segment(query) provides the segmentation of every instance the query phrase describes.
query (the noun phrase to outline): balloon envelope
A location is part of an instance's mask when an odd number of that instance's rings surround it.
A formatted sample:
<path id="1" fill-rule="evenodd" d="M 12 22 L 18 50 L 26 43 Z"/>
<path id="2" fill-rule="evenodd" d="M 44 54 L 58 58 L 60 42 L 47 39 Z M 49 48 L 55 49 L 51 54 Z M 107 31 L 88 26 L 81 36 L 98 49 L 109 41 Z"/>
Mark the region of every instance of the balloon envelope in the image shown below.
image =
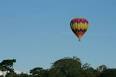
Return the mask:
<path id="1" fill-rule="evenodd" d="M 70 23 L 70 26 L 75 35 L 78 37 L 79 41 L 80 41 L 80 40 L 83 36 L 87 30 L 88 28 L 88 21 L 84 18 L 73 18 Z"/>

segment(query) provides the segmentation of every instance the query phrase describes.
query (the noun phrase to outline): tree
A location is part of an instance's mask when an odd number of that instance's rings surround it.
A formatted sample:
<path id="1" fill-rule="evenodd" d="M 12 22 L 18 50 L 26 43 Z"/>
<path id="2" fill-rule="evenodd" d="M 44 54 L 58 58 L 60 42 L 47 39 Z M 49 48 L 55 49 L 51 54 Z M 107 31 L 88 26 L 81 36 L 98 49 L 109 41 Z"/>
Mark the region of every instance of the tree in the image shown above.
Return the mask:
<path id="1" fill-rule="evenodd" d="M 97 70 L 100 72 L 104 71 L 108 68 L 107 67 L 106 65 L 102 65 L 98 66 Z"/>
<path id="2" fill-rule="evenodd" d="M 96 75 L 97 71 L 92 67 L 91 68 L 90 64 L 86 63 L 83 65 L 82 66 L 82 73 L 83 77 L 96 77 Z"/>
<path id="3" fill-rule="evenodd" d="M 5 77 L 17 77 L 17 74 L 15 73 L 10 72 L 6 74 Z"/>
<path id="4" fill-rule="evenodd" d="M 35 67 L 37 68 L 32 68 L 34 69 L 30 70 L 31 75 L 34 77 L 47 77 L 47 70 L 40 67 Z"/>
<path id="5" fill-rule="evenodd" d="M 63 58 L 59 60 L 58 60 L 55 62 L 53 64 L 51 68 L 49 73 L 50 77 L 81 77 L 81 63 L 80 59 L 76 57 L 71 58 L 69 57 L 65 57 L 67 58 Z"/>
<path id="6" fill-rule="evenodd" d="M 31 76 L 25 73 L 20 73 L 22 74 L 17 74 L 17 76 L 15 77 L 31 77 Z M 32 77 L 33 77 L 33 76 L 32 75 Z"/>
<path id="7" fill-rule="evenodd" d="M 16 59 L 5 59 L 7 60 L 3 60 L 0 64 L 1 68 L 3 68 L 2 71 L 3 69 L 11 72 L 14 71 L 13 67 L 13 63 L 17 62 L 16 61 Z"/>
<path id="8" fill-rule="evenodd" d="M 16 59 L 5 59 L 7 60 L 3 60 L 0 64 L 0 70 L 4 72 L 5 70 L 7 73 L 11 72 L 9 73 L 14 73 L 14 70 L 13 65 L 16 61 Z"/>
<path id="9" fill-rule="evenodd" d="M 100 75 L 97 77 L 116 77 L 116 69 L 107 69 L 103 71 L 102 71 Z"/>

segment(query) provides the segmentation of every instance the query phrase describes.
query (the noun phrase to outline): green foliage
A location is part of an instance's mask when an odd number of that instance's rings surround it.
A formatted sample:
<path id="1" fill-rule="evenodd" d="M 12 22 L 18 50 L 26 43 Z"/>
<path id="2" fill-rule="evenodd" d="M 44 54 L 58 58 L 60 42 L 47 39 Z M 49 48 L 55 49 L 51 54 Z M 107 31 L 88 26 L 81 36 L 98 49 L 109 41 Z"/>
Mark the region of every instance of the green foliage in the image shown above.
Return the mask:
<path id="1" fill-rule="evenodd" d="M 100 65 L 97 69 L 97 71 L 102 72 L 106 70 L 107 70 L 107 66 L 105 65 Z"/>
<path id="2" fill-rule="evenodd" d="M 82 66 L 82 70 L 81 68 L 83 77 L 96 77 L 96 71 L 92 66 L 91 68 L 90 64 L 86 63 L 83 65 Z"/>
<path id="3" fill-rule="evenodd" d="M 24 73 L 23 72 L 20 74 L 16 74 L 14 70 L 13 65 L 16 61 L 16 59 L 9 59 L 3 60 L 0 64 L 0 70 L 3 71 L 7 71 L 7 75 L 6 73 L 5 77 L 116 77 L 116 69 L 111 69 L 107 68 L 107 66 L 105 65 L 101 65 L 96 68 L 98 69 L 95 69 L 88 64 L 89 63 L 82 64 L 80 59 L 76 57 L 67 57 L 60 59 L 54 62 L 52 66 L 50 66 L 52 67 L 48 69 L 44 69 L 41 67 L 36 67 L 30 70 L 30 74 Z M 0 77 L 4 77 L 5 76 L 0 76 Z"/>
<path id="4" fill-rule="evenodd" d="M 8 72 L 10 73 L 7 73 L 5 77 L 17 77 L 16 73 L 12 72 Z"/>
<path id="5" fill-rule="evenodd" d="M 17 59 L 5 59 L 7 60 L 3 60 L 0 64 L 0 69 L 1 71 L 5 71 L 14 72 L 13 65 L 14 62 L 15 64 L 16 60 Z"/>
<path id="6" fill-rule="evenodd" d="M 32 68 L 34 69 L 30 70 L 31 75 L 34 77 L 47 77 L 47 70 L 44 69 L 40 67 L 35 67 L 37 68 Z"/>
<path id="7" fill-rule="evenodd" d="M 98 76 L 101 77 L 116 77 L 116 69 L 108 69 L 104 71 Z"/>
<path id="8" fill-rule="evenodd" d="M 77 76 L 81 77 L 81 62 L 79 58 L 74 57 L 72 58 L 67 57 L 62 59 L 55 61 L 57 62 L 54 62 L 50 70 L 50 75 L 49 73 L 50 77 L 77 77 Z"/>
<path id="9" fill-rule="evenodd" d="M 31 77 L 31 76 L 25 73 L 20 73 L 22 74 L 19 74 L 15 77 Z"/>

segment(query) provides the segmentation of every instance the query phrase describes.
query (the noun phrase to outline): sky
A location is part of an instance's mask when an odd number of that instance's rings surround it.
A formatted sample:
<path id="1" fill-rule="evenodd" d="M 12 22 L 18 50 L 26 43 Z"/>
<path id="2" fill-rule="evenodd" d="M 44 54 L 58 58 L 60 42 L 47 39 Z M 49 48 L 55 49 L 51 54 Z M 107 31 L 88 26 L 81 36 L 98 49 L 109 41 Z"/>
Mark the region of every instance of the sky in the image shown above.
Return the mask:
<path id="1" fill-rule="evenodd" d="M 15 62 L 14 67 L 16 70 L 23 71 L 28 71 L 33 68 L 36 67 L 50 68 L 53 62 L 59 59 L 66 57 L 71 57 L 75 56 L 81 59 L 82 63 L 88 63 L 92 65 L 90 66 L 96 67 L 100 65 L 104 64 L 111 68 L 115 68 L 116 66 L 116 40 L 115 42 L 116 36 L 116 4 L 116 0 L 1 0 L 0 3 L 0 61 L 4 60 L 5 59 L 12 59 L 12 58 L 16 59 L 16 64 Z M 89 26 L 88 30 L 85 34 L 80 42 L 79 42 L 77 38 L 71 30 L 70 27 L 70 23 L 71 19 L 76 17 L 81 17 L 86 18 L 89 22 Z"/>

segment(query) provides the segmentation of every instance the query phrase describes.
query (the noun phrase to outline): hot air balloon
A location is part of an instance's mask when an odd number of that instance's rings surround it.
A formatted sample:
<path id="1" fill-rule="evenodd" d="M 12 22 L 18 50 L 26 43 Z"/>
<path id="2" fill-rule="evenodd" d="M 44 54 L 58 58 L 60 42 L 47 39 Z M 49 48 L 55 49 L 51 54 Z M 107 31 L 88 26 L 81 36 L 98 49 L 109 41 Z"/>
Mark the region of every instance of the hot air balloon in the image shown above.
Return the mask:
<path id="1" fill-rule="evenodd" d="M 84 18 L 73 18 L 70 23 L 70 26 L 72 30 L 79 40 L 79 42 L 87 30 L 88 29 L 88 25 L 89 25 L 87 20 Z"/>

